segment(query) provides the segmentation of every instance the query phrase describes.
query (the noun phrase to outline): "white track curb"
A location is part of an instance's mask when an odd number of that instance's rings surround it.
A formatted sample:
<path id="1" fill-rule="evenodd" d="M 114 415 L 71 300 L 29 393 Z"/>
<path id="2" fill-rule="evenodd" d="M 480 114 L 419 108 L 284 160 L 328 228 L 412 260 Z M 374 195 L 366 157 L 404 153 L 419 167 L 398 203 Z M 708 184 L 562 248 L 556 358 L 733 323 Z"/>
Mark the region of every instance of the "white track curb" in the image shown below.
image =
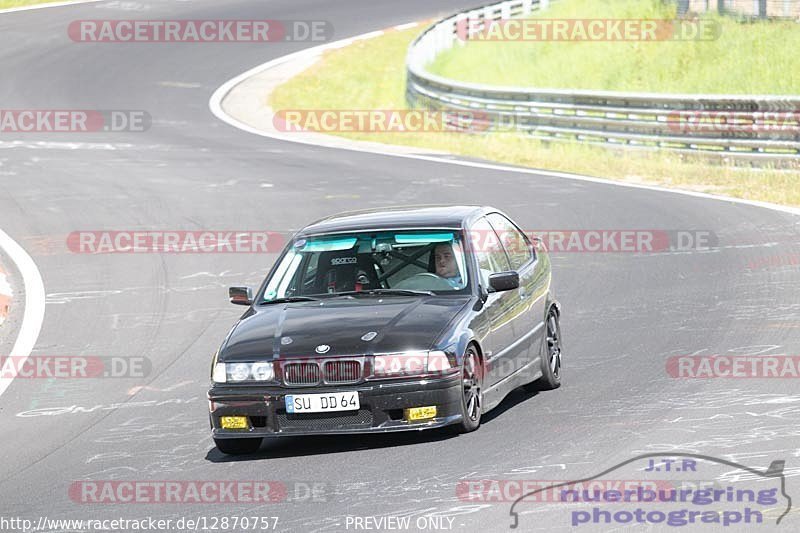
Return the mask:
<path id="1" fill-rule="evenodd" d="M 25 250 L 4 231 L 0 230 L 0 247 L 11 259 L 22 276 L 25 290 L 25 304 L 22 325 L 10 355 L 23 361 L 29 356 L 35 345 L 42 327 L 45 311 L 45 291 L 41 275 L 35 263 Z M 21 364 L 10 365 L 12 376 L 0 378 L 0 396 L 8 388 L 16 375 L 17 368 L 21 368 Z"/>

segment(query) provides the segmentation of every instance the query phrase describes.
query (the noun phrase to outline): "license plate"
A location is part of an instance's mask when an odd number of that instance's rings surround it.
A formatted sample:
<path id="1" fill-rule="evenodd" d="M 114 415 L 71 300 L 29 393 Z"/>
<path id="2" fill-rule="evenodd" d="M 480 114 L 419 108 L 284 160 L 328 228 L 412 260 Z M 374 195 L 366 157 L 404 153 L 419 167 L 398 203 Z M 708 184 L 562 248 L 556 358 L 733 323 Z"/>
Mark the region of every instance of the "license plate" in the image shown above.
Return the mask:
<path id="1" fill-rule="evenodd" d="M 337 392 L 339 393 L 290 395 L 285 396 L 286 411 L 290 414 L 328 412 L 339 411 L 358 410 L 360 407 L 359 397 L 357 392 Z"/>

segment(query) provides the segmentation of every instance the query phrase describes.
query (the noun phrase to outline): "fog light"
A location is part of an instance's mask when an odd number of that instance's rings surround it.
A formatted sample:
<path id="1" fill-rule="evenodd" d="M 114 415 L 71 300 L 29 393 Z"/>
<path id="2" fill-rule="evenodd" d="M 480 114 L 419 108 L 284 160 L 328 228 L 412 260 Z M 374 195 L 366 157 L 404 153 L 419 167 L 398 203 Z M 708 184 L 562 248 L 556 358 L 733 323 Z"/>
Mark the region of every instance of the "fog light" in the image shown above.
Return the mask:
<path id="1" fill-rule="evenodd" d="M 249 428 L 247 418 L 246 416 L 223 416 L 220 420 L 222 429 L 245 429 Z"/>
<path id="2" fill-rule="evenodd" d="M 408 421 L 415 421 L 429 419 L 433 418 L 437 415 L 437 410 L 436 406 L 424 406 L 426 407 L 421 407 L 404 409 L 404 418 Z"/>

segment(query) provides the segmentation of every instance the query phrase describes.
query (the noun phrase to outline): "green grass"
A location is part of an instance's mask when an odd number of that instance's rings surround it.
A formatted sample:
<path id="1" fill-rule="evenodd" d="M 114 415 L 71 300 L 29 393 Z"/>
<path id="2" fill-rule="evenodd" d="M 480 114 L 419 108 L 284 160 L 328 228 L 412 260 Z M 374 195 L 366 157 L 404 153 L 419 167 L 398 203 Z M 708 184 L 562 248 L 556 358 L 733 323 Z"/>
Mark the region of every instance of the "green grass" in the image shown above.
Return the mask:
<path id="1" fill-rule="evenodd" d="M 347 138 L 433 149 L 473 157 L 538 168 L 580 173 L 630 182 L 654 184 L 784 204 L 800 206 L 800 171 L 756 170 L 709 164 L 701 160 L 688 160 L 676 154 L 633 151 L 618 152 L 574 143 L 544 143 L 513 133 L 494 133 L 487 135 L 448 133 L 339 133 Z M 280 86 L 272 93 L 269 103 L 273 109 L 363 109 L 392 110 L 405 108 L 405 75 L 404 60 L 407 47 L 421 29 L 413 29 L 400 32 L 393 31 L 381 36 L 340 49 L 329 51 L 319 63 Z"/>
<path id="2" fill-rule="evenodd" d="M 507 42 L 473 41 L 442 53 L 429 67 L 430 71 L 453 79 L 490 84 L 535 87 L 683 93 L 775 94 L 800 95 L 800 24 L 792 22 L 740 22 L 732 18 L 712 15 L 712 20 L 720 24 L 721 32 L 718 39 L 710 41 L 592 42 L 519 41 Z M 560 0 L 543 12 L 535 12 L 527 18 L 568 19 L 606 18 L 619 19 L 672 19 L 675 15 L 675 5 L 656 0 Z"/>
<path id="3" fill-rule="evenodd" d="M 12 8 L 17 7 L 32 5 L 47 3 L 52 3 L 64 0 L 0 0 L 0 9 Z"/>

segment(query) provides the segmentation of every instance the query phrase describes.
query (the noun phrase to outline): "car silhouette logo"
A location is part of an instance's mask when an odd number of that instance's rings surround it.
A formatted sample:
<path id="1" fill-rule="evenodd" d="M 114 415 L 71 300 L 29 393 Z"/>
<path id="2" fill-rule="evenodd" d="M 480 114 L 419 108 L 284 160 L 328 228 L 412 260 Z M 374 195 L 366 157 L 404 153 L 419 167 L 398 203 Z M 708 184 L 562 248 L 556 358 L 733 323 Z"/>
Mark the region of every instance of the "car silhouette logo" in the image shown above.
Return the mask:
<path id="1" fill-rule="evenodd" d="M 322 354 L 326 353 L 330 350 L 330 346 L 325 344 L 321 344 L 316 347 L 315 351 L 320 354 Z"/>

